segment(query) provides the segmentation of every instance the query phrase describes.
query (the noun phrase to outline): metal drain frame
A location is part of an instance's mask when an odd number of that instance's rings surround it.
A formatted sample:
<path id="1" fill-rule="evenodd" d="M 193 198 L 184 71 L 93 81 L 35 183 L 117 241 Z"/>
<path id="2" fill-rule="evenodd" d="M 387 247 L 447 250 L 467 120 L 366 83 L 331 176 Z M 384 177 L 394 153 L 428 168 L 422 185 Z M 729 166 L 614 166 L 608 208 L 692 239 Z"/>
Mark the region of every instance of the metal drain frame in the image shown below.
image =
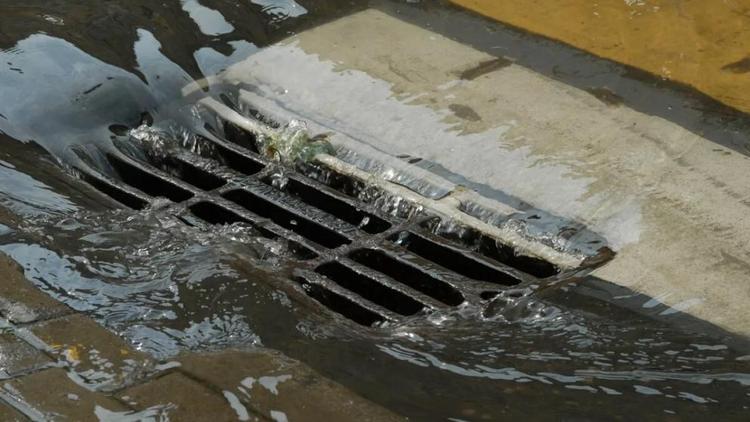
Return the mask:
<path id="1" fill-rule="evenodd" d="M 478 303 L 492 297 L 502 290 L 541 286 L 569 278 L 611 259 L 611 251 L 604 248 L 596 258 L 581 262 L 558 253 L 546 253 L 555 260 L 543 260 L 531 254 L 522 254 L 523 258 L 547 268 L 535 277 L 526 265 L 518 265 L 518 245 L 511 243 L 498 229 L 460 211 L 461 202 L 482 200 L 477 194 L 458 188 L 442 199 L 427 198 L 328 155 L 319 155 L 299 173 L 266 159 L 250 149 L 247 140 L 254 138 L 253 128 L 259 123 L 210 98 L 202 104 L 214 112 L 235 139 L 227 139 L 217 132 L 213 136 L 200 138 L 202 155 L 183 149 L 172 155 L 144 160 L 119 149 L 106 154 L 119 180 L 82 163 L 75 169 L 82 178 L 97 189 L 130 208 L 162 207 L 188 224 L 205 227 L 235 222 L 248 222 L 264 237 L 284 240 L 288 244 L 296 267 L 294 281 L 297 287 L 327 308 L 361 325 L 372 326 L 395 322 L 435 310 L 453 308 L 467 302 Z M 402 218 L 382 212 L 373 203 L 366 203 L 317 180 L 315 175 L 333 175 L 366 188 L 373 188 L 393 197 L 403 198 L 404 203 L 418 211 L 413 218 Z M 491 239 L 490 247 L 507 247 L 512 253 L 501 256 L 509 263 L 499 261 L 489 253 L 434 233 L 430 228 L 437 221 L 455 221 L 466 231 Z M 282 170 L 287 180 L 282 190 L 274 186 L 273 179 Z M 172 202 L 165 204 L 158 196 L 167 197 Z"/>

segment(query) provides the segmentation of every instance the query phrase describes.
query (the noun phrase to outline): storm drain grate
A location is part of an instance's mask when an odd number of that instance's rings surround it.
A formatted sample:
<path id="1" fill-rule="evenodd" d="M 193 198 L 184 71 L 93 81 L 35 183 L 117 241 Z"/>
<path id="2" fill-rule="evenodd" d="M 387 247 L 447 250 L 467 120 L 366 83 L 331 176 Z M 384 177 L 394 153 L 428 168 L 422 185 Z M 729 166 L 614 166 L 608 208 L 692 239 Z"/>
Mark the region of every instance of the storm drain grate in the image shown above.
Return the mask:
<path id="1" fill-rule="evenodd" d="M 138 154 L 122 147 L 106 154 L 107 169 L 96 169 L 82 164 L 78 169 L 83 179 L 102 192 L 130 208 L 143 209 L 151 205 L 164 207 L 164 197 L 169 201 L 168 208 L 187 224 L 203 226 L 241 222 L 249 224 L 262 236 L 287 242 L 296 267 L 294 284 L 317 302 L 357 323 L 368 326 L 398 321 L 435 310 L 458 307 L 466 302 L 481 302 L 505 289 L 544 284 L 574 274 L 577 269 L 563 271 L 543 259 L 522 255 L 487 234 L 455 222 L 445 225 L 445 219 L 410 201 L 390 201 L 388 207 L 383 207 L 384 192 L 353 175 L 344 173 L 320 161 L 301 164 L 295 172 L 259 155 L 254 134 L 224 120 L 221 127 L 212 131 L 212 136 L 198 137 L 198 144 L 189 150 L 180 148 L 161 154 Z"/>

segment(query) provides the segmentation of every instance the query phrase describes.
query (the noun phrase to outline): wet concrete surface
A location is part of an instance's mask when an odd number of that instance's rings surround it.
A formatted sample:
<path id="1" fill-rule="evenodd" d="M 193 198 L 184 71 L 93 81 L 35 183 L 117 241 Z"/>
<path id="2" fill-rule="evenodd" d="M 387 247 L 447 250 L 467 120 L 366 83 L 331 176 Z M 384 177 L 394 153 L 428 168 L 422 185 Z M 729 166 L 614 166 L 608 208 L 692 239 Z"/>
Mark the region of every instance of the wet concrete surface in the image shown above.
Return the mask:
<path id="1" fill-rule="evenodd" d="M 0 261 L 8 280 L 0 289 L 0 310 L 7 323 L 9 379 L 3 383 L 1 413 L 39 419 L 65 414 L 74 419 L 122 420 L 205 414 L 221 419 L 394 419 L 396 414 L 420 420 L 565 419 L 701 418 L 744 419 L 748 397 L 748 344 L 730 331 L 746 333 L 743 315 L 744 279 L 743 219 L 736 203 L 745 196 L 743 178 L 732 174 L 745 166 L 743 116 L 732 114 L 728 125 L 717 119 L 725 109 L 694 110 L 693 98 L 658 84 L 624 78 L 617 65 L 514 32 L 441 3 L 352 2 L 275 2 L 277 9 L 252 2 L 217 1 L 163 3 L 104 2 L 8 4 L 0 21 L 0 44 L 9 67 L 0 71 L 0 82 L 8 100 L 0 104 L 2 169 L 0 249 L 21 265 L 25 278 L 12 263 Z M 531 298 L 516 313 L 487 318 L 478 306 L 418 317 L 384 329 L 366 329 L 325 310 L 288 284 L 293 269 L 279 265 L 280 245 L 263 241 L 249 227 L 238 224 L 205 230 L 187 226 L 157 208 L 138 212 L 124 210 L 63 170 L 79 156 L 72 149 L 110 148 L 119 127 L 135 127 L 147 116 L 178 138 L 205 124 L 182 93 L 186 84 L 218 73 L 257 83 L 255 91 L 288 107 L 304 105 L 305 94 L 325 104 L 294 110 L 303 117 L 352 133 L 390 152 L 417 157 L 414 163 L 459 179 L 470 188 L 586 220 L 618 248 L 618 258 L 596 274 Z M 581 80 L 598 73 L 617 86 L 580 86 Z M 728 257 L 712 249 L 723 235 L 733 244 Z M 643 112 L 654 100 L 665 109 L 676 103 L 682 111 Z M 628 198 L 636 202 L 642 219 L 633 223 Z M 732 226 L 703 227 L 695 222 L 716 220 Z M 699 185 L 701 198 L 685 189 L 686 181 Z M 737 76 L 744 67 L 740 60 L 725 70 Z M 572 190 L 594 177 L 593 191 Z M 714 217 L 705 206 L 729 203 Z M 370 5 L 384 12 L 355 15 Z M 218 95 L 221 86 L 208 86 L 208 95 Z M 498 42 L 503 54 L 486 54 Z M 575 208 L 589 200 L 604 206 Z M 249 58 L 253 66 L 230 66 Z M 413 110 L 432 113 L 427 121 Z M 439 150 L 448 139 L 455 149 Z M 44 155 L 29 139 L 50 152 Z"/>

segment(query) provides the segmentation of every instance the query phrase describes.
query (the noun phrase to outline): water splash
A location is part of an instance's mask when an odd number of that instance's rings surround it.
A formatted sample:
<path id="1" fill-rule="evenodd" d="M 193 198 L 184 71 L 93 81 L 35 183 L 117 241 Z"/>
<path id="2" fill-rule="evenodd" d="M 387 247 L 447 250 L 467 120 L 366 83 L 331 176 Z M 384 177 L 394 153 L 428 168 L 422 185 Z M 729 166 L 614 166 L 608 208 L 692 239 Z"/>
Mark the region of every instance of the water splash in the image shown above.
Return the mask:
<path id="1" fill-rule="evenodd" d="M 336 153 L 325 135 L 312 136 L 308 133 L 306 122 L 299 120 L 293 120 L 279 130 L 274 130 L 270 128 L 266 131 L 258 136 L 259 151 L 268 158 L 286 165 L 291 166 L 298 162 L 309 162 L 318 154 L 322 154 L 335 155 Z"/>

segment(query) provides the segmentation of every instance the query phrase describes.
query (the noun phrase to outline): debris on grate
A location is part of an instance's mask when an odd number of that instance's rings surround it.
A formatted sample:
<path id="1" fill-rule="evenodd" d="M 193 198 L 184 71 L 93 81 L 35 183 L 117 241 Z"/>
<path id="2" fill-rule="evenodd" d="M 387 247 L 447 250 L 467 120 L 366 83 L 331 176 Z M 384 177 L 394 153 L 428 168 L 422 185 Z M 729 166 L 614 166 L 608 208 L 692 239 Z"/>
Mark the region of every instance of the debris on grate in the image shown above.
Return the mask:
<path id="1" fill-rule="evenodd" d="M 604 241 L 586 231 L 584 227 L 540 212 L 520 211 L 480 196 L 398 158 L 391 157 L 344 136 L 333 135 L 336 153 L 326 137 L 308 137 L 306 127 L 295 121 L 289 126 L 274 124 L 278 109 L 262 115 L 263 104 L 234 104 L 224 95 L 221 102 L 210 98 L 200 102 L 214 125 L 206 125 L 207 132 L 193 135 L 191 143 L 166 140 L 156 130 L 143 127 L 130 131 L 131 142 L 143 141 L 139 148 L 117 141 L 114 150 L 98 153 L 106 159 L 104 167 L 82 159 L 75 169 L 79 175 L 98 190 L 129 208 L 166 207 L 188 225 L 246 224 L 260 236 L 284 242 L 291 253 L 289 259 L 296 269 L 292 285 L 325 307 L 363 326 L 378 326 L 424 315 L 436 310 L 455 308 L 468 302 L 482 304 L 504 293 L 532 290 L 528 287 L 550 285 L 582 274 L 614 257 Z M 325 128 L 310 125 L 317 132 Z M 243 91 L 238 98 L 249 98 Z M 238 110 L 253 110 L 244 115 Z"/>

